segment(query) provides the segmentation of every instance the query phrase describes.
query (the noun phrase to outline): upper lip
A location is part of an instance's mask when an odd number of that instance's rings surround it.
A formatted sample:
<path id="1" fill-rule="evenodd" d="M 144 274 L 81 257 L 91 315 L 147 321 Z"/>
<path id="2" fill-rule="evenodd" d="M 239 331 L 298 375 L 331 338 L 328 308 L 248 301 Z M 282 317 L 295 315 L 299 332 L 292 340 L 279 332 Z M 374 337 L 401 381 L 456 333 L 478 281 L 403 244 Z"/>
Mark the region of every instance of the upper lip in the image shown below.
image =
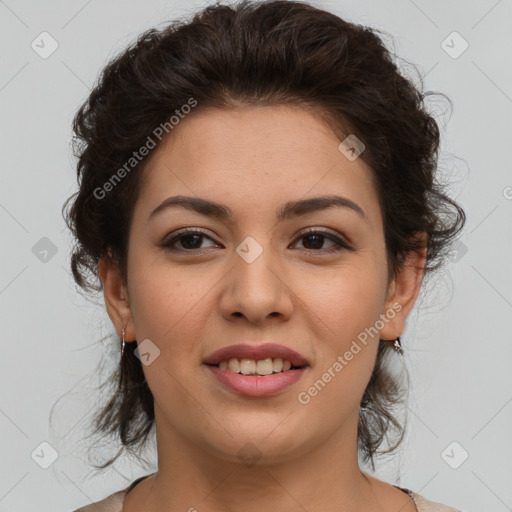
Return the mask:
<path id="1" fill-rule="evenodd" d="M 290 361 L 293 366 L 303 366 L 308 365 L 307 360 L 299 353 L 283 345 L 272 343 L 265 343 L 257 345 L 248 343 L 242 343 L 224 347 L 215 351 L 206 357 L 203 362 L 205 364 L 215 365 L 223 361 L 228 361 L 232 358 L 243 358 L 252 359 L 258 361 L 269 357 L 274 358 L 279 358 Z"/>

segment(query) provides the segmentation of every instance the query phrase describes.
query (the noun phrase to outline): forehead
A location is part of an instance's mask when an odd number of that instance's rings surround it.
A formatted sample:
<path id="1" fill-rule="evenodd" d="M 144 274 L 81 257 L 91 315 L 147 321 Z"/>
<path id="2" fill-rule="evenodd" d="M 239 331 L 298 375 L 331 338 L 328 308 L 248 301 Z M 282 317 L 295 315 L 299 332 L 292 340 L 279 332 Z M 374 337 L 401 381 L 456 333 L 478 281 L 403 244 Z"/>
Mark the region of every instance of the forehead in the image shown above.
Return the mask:
<path id="1" fill-rule="evenodd" d="M 199 111 L 181 121 L 155 151 L 144 170 L 144 179 L 136 209 L 148 212 L 170 195 L 193 195 L 229 205 L 235 214 L 243 215 L 260 212 L 269 208 L 274 210 L 287 201 L 328 194 L 340 194 L 360 204 L 368 215 L 378 221 L 379 213 L 371 168 L 360 158 L 350 161 L 338 148 L 341 141 L 323 121 L 320 116 L 301 108 L 285 106 L 266 106 L 224 110 L 209 110 Z"/>

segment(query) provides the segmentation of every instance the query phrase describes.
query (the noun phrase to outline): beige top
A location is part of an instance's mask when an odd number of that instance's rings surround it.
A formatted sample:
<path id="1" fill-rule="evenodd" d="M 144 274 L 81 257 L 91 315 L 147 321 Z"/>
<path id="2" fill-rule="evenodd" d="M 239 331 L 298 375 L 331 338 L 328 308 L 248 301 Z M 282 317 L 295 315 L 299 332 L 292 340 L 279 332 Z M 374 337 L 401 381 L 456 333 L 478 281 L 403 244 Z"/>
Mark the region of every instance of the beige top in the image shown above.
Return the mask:
<path id="1" fill-rule="evenodd" d="M 116 492 L 108 496 L 102 500 L 85 506 L 75 510 L 74 512 L 122 512 L 124 497 L 130 490 L 142 480 L 151 475 L 147 475 L 137 479 L 126 488 Z M 413 500 L 417 508 L 418 512 L 461 512 L 460 510 L 428 500 L 420 495 L 408 489 L 399 487 L 395 485 L 395 487 L 408 494 Z"/>

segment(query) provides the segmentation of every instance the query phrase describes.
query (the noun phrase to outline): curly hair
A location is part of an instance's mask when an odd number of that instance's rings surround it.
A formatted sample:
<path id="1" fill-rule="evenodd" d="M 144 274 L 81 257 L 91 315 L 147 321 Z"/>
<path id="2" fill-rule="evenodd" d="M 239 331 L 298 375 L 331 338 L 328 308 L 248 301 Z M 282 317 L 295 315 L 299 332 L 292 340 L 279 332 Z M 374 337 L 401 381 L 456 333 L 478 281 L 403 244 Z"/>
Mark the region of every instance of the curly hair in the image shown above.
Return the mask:
<path id="1" fill-rule="evenodd" d="M 349 22 L 305 2 L 284 0 L 252 2 L 245 0 L 231 6 L 212 4 L 191 17 L 170 22 L 162 30 L 148 29 L 104 67 L 93 90 L 73 118 L 73 150 L 76 157 L 79 188 L 63 205 L 64 218 L 76 241 L 71 257 L 71 270 L 76 283 L 89 294 L 103 291 L 97 268 L 100 257 L 110 258 L 118 265 L 126 284 L 127 244 L 131 220 L 148 159 L 140 159 L 115 187 L 103 187 L 133 156 L 134 150 L 143 146 L 156 127 L 165 125 L 170 116 L 193 98 L 197 103 L 191 115 L 212 108 L 229 109 L 245 106 L 286 104 L 316 110 L 337 135 L 355 134 L 367 147 L 360 157 L 371 167 L 383 216 L 387 258 L 391 276 L 397 275 L 409 251 L 427 250 L 426 275 L 440 266 L 465 223 L 464 210 L 449 196 L 436 178 L 440 134 L 436 121 L 428 112 L 424 101 L 429 94 L 402 75 L 376 29 Z M 115 388 L 108 403 L 94 416 L 97 432 L 118 436 L 127 451 L 146 442 L 154 422 L 154 402 L 135 351 L 136 343 L 129 343 L 119 366 L 110 376 Z M 391 412 L 404 390 L 385 362 L 389 346 L 380 342 L 375 366 L 359 407 L 358 446 L 364 461 L 374 465 L 374 455 L 393 451 L 402 440 L 406 427 Z M 390 430 L 398 431 L 398 441 L 385 452 L 377 451 Z M 119 453 L 100 467 L 105 468 L 117 459 Z M 98 189 L 108 196 L 108 200 L 98 199 Z M 426 233 L 426 238 L 415 237 L 417 233 Z"/>

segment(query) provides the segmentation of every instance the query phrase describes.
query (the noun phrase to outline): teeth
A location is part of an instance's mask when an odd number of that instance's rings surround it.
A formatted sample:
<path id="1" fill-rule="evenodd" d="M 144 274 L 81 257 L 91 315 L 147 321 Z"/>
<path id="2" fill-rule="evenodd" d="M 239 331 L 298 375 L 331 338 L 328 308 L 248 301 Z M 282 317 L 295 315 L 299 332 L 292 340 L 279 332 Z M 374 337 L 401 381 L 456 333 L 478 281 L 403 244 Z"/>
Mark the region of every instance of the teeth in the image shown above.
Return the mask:
<path id="1" fill-rule="evenodd" d="M 231 358 L 229 361 L 225 360 L 220 362 L 218 366 L 222 369 L 228 369 L 233 372 L 248 375 L 259 375 L 264 376 L 289 370 L 292 366 L 289 360 L 283 360 L 280 358 L 271 358 L 269 357 L 258 361 L 245 358 L 240 359 L 236 358 Z"/>
<path id="2" fill-rule="evenodd" d="M 275 372 L 279 372 L 283 370 L 283 360 L 280 358 L 275 358 L 277 359 L 273 359 L 273 371 Z"/>

